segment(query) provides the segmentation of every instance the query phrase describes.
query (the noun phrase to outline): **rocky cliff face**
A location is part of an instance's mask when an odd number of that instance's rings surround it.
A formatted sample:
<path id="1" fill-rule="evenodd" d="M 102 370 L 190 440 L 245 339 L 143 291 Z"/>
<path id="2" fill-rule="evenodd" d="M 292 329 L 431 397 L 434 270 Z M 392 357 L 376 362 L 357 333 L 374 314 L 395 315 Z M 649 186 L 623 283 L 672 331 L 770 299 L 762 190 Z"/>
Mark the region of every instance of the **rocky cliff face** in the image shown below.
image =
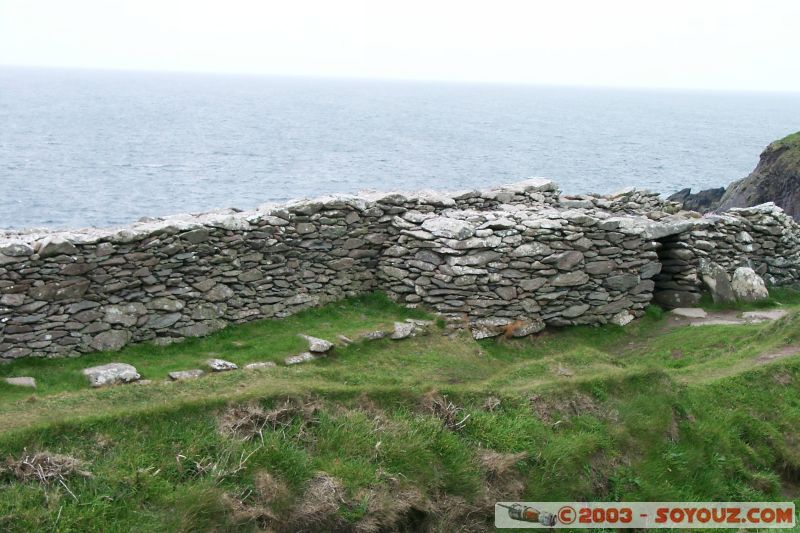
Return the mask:
<path id="1" fill-rule="evenodd" d="M 723 196 L 717 210 L 724 211 L 734 207 L 748 207 L 772 201 L 796 220 L 800 220 L 800 131 L 770 144 L 761 154 L 759 164 L 749 176 L 730 185 Z"/>
<path id="2" fill-rule="evenodd" d="M 687 188 L 675 193 L 667 198 L 668 201 L 677 202 L 683 205 L 683 209 L 704 213 L 715 210 L 718 206 L 720 201 L 724 195 L 725 191 L 724 187 L 719 188 L 704 190 L 694 194 L 691 193 L 691 189 Z"/>

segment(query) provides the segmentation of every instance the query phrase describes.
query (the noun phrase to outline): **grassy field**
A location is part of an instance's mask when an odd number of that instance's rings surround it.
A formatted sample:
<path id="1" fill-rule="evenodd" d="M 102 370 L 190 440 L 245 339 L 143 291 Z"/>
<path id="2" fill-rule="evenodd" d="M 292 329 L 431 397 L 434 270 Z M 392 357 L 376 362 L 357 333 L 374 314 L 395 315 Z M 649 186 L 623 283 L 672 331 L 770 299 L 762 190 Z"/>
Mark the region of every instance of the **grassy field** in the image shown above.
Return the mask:
<path id="1" fill-rule="evenodd" d="M 792 311 L 778 322 L 750 325 L 687 327 L 651 307 L 644 318 L 624 328 L 613 326 L 548 330 L 532 338 L 474 341 L 465 333 L 450 334 L 436 325 L 428 335 L 399 341 L 384 339 L 337 347 L 329 358 L 301 365 L 209 375 L 194 381 L 165 383 L 166 372 L 199 367 L 211 356 L 239 363 L 280 360 L 306 348 L 298 332 L 335 340 L 337 333 L 354 337 L 424 313 L 395 306 L 379 295 L 337 303 L 280 321 L 255 322 L 168 347 L 140 345 L 112 354 L 95 354 L 75 359 L 21 361 L 0 367 L 0 376 L 35 376 L 40 386 L 33 392 L 1 383 L 0 391 L 0 531 L 483 531 L 492 530 L 494 501 L 502 500 L 800 500 L 800 340 L 800 294 L 776 290 L 767 305 Z M 88 390 L 81 368 L 113 361 L 132 363 L 151 384 Z"/>

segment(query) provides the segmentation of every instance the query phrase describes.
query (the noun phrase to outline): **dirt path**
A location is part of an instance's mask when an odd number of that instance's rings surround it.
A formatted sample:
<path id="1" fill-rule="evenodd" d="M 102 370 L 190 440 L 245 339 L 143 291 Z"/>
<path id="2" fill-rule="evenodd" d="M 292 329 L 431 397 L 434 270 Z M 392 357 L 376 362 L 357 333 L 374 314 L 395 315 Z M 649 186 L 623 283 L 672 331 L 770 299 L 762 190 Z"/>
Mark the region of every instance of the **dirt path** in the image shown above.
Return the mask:
<path id="1" fill-rule="evenodd" d="M 756 362 L 758 364 L 765 364 L 777 360 L 789 357 L 800 355 L 800 345 L 794 344 L 796 345 L 787 345 L 776 350 L 765 353 L 757 357 Z"/>

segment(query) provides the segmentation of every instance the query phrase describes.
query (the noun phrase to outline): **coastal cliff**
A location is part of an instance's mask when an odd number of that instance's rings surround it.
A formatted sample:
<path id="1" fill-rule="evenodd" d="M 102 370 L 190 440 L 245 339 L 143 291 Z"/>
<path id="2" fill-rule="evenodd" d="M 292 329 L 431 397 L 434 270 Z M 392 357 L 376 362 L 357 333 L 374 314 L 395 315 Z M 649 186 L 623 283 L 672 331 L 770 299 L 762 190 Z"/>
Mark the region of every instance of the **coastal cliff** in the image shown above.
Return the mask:
<path id="1" fill-rule="evenodd" d="M 723 196 L 717 209 L 723 211 L 736 207 L 747 207 L 767 202 L 773 202 L 796 220 L 800 220 L 800 131 L 770 144 L 762 153 L 758 165 L 749 176 L 730 185 Z"/>
<path id="2" fill-rule="evenodd" d="M 773 142 L 760 154 L 760 161 L 750 175 L 731 184 L 727 189 L 719 188 L 703 190 L 697 193 L 692 193 L 690 188 L 684 189 L 668 197 L 668 200 L 682 204 L 684 209 L 705 213 L 710 212 L 723 212 L 736 207 L 750 207 L 769 202 L 776 204 L 796 220 L 800 220 L 800 131 Z"/>

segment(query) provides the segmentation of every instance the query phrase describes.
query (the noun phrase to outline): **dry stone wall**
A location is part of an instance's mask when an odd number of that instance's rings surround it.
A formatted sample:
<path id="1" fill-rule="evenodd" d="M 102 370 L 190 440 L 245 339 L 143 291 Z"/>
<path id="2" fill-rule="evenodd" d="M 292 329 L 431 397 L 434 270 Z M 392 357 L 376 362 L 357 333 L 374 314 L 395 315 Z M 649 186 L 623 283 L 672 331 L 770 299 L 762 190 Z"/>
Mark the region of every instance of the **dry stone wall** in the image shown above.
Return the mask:
<path id="1" fill-rule="evenodd" d="M 501 205 L 549 205 L 558 202 L 558 188 L 548 180 L 535 179 L 488 191 L 466 191 L 450 194 L 426 192 L 409 195 L 390 193 L 325 198 L 279 206 L 265 206 L 254 212 L 225 211 L 197 216 L 185 215 L 147 221 L 115 231 L 47 232 L 9 233 L 0 236 L 0 361 L 30 356 L 72 355 L 95 350 L 116 350 L 129 343 L 150 340 L 163 344 L 193 336 L 202 336 L 231 324 L 262 318 L 286 316 L 306 308 L 377 289 L 378 263 L 387 241 L 392 218 L 411 209 L 432 212 L 448 208 L 490 208 Z"/>
<path id="2" fill-rule="evenodd" d="M 547 324 L 559 326 L 613 322 L 624 324 L 640 315 L 652 297 L 654 287 L 653 276 L 660 271 L 655 242 L 646 240 L 639 227 L 622 227 L 620 220 L 583 210 L 541 209 L 508 209 L 501 211 L 446 211 L 440 215 L 409 211 L 393 220 L 394 244 L 385 251 L 380 266 L 381 286 L 397 299 L 410 303 L 421 302 L 453 321 L 470 324 L 477 339 L 502 333 L 525 334 L 540 330 Z"/>
<path id="3" fill-rule="evenodd" d="M 38 240 L 34 245 L 17 245 L 5 261 L 0 283 L 2 314 L 0 353 L 4 358 L 116 349 L 128 343 L 154 339 L 163 344 L 182 337 L 205 335 L 229 324 L 258 318 L 285 316 L 305 308 L 373 289 L 375 264 L 386 235 L 381 229 L 381 209 L 365 208 L 342 200 L 322 203 L 299 204 L 258 216 L 230 216 L 196 222 L 176 223 L 135 229 L 84 240 L 57 235 Z"/>
<path id="4" fill-rule="evenodd" d="M 0 362 L 28 356 L 68 356 L 96 350 L 116 350 L 131 342 L 150 341 L 163 344 L 212 332 L 232 323 L 289 315 L 309 307 L 380 289 L 406 304 L 429 306 L 455 324 L 471 328 L 477 338 L 506 333 L 523 336 L 549 325 L 624 323 L 641 314 L 655 292 L 674 291 L 694 294 L 700 259 L 711 258 L 728 270 L 749 261 L 776 284 L 798 281 L 798 227 L 775 208 L 744 209 L 728 217 L 699 219 L 645 191 L 628 190 L 616 195 L 563 198 L 550 180 L 533 179 L 492 190 L 450 193 L 369 193 L 266 206 L 251 212 L 231 210 L 146 220 L 126 228 L 106 231 L 0 233 Z"/>
<path id="5" fill-rule="evenodd" d="M 684 231 L 662 239 L 659 255 L 663 266 L 662 271 L 656 278 L 657 287 L 656 302 L 669 307 L 688 306 L 698 303 L 704 288 L 701 275 L 715 265 L 722 267 L 730 278 L 737 267 L 751 267 L 770 285 L 794 285 L 800 278 L 800 228 L 794 220 L 773 204 L 769 203 L 754 207 L 734 209 L 722 215 L 709 215 L 693 220 L 691 226 Z"/>

